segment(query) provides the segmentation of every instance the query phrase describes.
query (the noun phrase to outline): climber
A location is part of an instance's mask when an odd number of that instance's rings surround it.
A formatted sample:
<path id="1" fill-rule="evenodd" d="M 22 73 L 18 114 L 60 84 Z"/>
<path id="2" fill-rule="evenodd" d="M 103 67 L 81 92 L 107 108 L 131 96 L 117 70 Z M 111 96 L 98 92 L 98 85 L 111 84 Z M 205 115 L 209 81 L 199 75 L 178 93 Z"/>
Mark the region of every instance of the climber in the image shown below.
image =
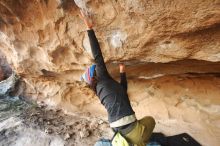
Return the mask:
<path id="1" fill-rule="evenodd" d="M 155 120 L 151 117 L 145 117 L 141 120 L 137 120 L 134 112 L 131 106 L 127 93 L 127 82 L 125 70 L 125 66 L 122 64 L 120 64 L 120 70 L 121 82 L 119 83 L 112 78 L 109 74 L 106 67 L 99 44 L 94 32 L 93 27 L 92 19 L 89 17 L 81 10 L 81 16 L 83 20 L 87 27 L 87 31 L 91 47 L 91 49 L 95 62 L 95 64 L 89 67 L 82 76 L 81 78 L 93 89 L 103 105 L 104 105 L 108 113 L 108 119 L 110 126 L 114 131 L 115 133 L 119 133 L 128 143 L 137 146 L 145 146 L 148 141 L 155 126 Z M 94 145 L 97 146 L 105 145 L 106 140 L 100 140 Z M 112 146 L 117 145 L 116 143 Z"/>

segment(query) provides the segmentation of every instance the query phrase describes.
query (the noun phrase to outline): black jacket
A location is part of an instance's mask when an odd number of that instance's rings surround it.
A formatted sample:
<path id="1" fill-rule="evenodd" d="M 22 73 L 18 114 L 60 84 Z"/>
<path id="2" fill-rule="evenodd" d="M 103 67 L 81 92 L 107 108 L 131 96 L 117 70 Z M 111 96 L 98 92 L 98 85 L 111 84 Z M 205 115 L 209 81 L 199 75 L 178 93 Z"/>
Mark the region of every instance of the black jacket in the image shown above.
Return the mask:
<path id="1" fill-rule="evenodd" d="M 97 93 L 96 93 L 99 98 L 101 102 L 105 107 L 107 109 L 109 122 L 111 123 L 121 118 L 127 116 L 135 114 L 130 104 L 130 102 L 127 93 L 127 84 L 126 75 L 127 74 L 123 73 L 120 74 L 121 78 L 121 82 L 119 83 L 112 78 L 109 74 L 106 67 L 98 41 L 93 30 L 87 30 L 88 34 L 92 51 L 93 56 L 95 60 L 96 66 L 96 75 L 98 79 L 98 82 L 96 88 Z"/>

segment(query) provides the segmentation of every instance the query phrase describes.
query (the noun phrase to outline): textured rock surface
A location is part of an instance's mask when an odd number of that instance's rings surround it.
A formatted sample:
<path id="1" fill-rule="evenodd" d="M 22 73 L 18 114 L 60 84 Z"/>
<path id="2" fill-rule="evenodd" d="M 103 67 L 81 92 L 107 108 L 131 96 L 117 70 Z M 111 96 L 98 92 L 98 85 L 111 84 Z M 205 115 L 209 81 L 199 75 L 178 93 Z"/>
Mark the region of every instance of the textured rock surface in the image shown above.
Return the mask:
<path id="1" fill-rule="evenodd" d="M 1 82 L 4 78 L 4 73 L 1 67 L 0 68 L 0 80 Z"/>
<path id="2" fill-rule="evenodd" d="M 166 62 L 183 59 L 194 59 L 212 61 L 220 61 L 220 46 L 219 42 L 220 36 L 220 29 L 219 25 L 220 21 L 220 1 L 216 0 L 202 1 L 203 0 L 185 1 L 178 0 L 176 1 L 168 0 L 170 1 L 147 1 L 139 0 L 135 1 L 129 0 L 114 1 L 90 0 L 76 0 L 77 4 L 86 9 L 91 13 L 95 21 L 96 25 L 95 29 L 102 47 L 106 61 L 120 61 L 125 60 L 129 61 L 134 60 L 145 62 Z M 78 15 L 77 5 L 71 0 L 31 0 L 33 1 L 25 0 L 1 0 L 0 5 L 0 31 L 1 49 L 6 55 L 10 63 L 12 63 L 16 71 L 22 74 L 40 75 L 42 69 L 55 72 L 76 71 L 83 68 L 85 64 L 91 63 L 91 57 L 89 57 L 89 46 L 84 26 Z"/>
<path id="3" fill-rule="evenodd" d="M 71 111 L 75 111 L 90 112 L 99 115 L 107 114 L 92 91 L 79 82 L 79 78 L 86 66 L 92 63 L 92 59 L 89 44 L 84 25 L 78 15 L 77 5 L 88 11 L 92 16 L 95 22 L 95 29 L 106 61 L 114 77 L 118 78 L 118 71 L 115 63 L 122 61 L 128 65 L 129 89 L 129 93 L 133 106 L 137 112 L 138 118 L 148 114 L 153 115 L 160 124 L 158 129 L 168 134 L 176 134 L 171 129 L 166 127 L 166 125 L 171 125 L 176 122 L 172 128 L 178 129 L 180 123 L 185 126 L 177 132 L 186 130 L 198 138 L 204 143 L 206 138 L 194 131 L 191 127 L 198 124 L 189 119 L 200 120 L 200 127 L 194 128 L 204 134 L 209 127 L 210 131 L 206 136 L 211 137 L 208 145 L 218 145 L 219 141 L 213 134 L 219 134 L 219 129 L 211 125 L 219 125 L 219 98 L 219 77 L 213 77 L 199 80 L 189 78 L 182 84 L 182 78 L 173 78 L 145 81 L 145 79 L 153 78 L 162 76 L 166 74 L 181 74 L 190 72 L 203 73 L 219 73 L 220 69 L 220 0 L 195 0 L 191 1 L 175 0 L 146 0 L 76 0 L 76 4 L 71 0 L 0 0 L 0 50 L 7 57 L 7 61 L 26 83 L 26 87 L 25 95 L 52 105 L 60 106 Z M 198 85 L 198 90 L 188 92 L 188 90 Z M 192 116 L 189 112 L 198 114 L 197 119 Z M 211 120 L 205 120 L 209 115 L 210 111 L 212 116 Z M 161 105 L 156 109 L 148 105 L 157 105 Z M 171 96 L 174 98 L 171 102 L 166 99 Z M 199 104 L 192 99 L 198 99 Z M 205 129 L 201 125 L 208 125 Z M 204 87 L 199 86 L 204 84 L 208 85 Z M 186 110 L 189 107 L 193 109 Z M 163 90 L 159 90 L 160 86 Z"/>
<path id="4" fill-rule="evenodd" d="M 0 0 L 0 46 L 1 50 L 7 57 L 7 59 L 17 73 L 21 75 L 25 78 L 27 83 L 31 82 L 30 84 L 37 90 L 48 96 L 53 96 L 59 92 L 63 93 L 60 88 L 65 88 L 66 84 L 58 78 L 57 82 L 47 77 L 60 77 L 71 82 L 78 80 L 81 73 L 85 66 L 91 63 L 91 58 L 90 49 L 84 26 L 78 15 L 77 5 L 85 9 L 92 14 L 95 23 L 95 27 L 105 58 L 106 62 L 119 61 L 126 61 L 131 64 L 143 62 L 168 62 L 177 60 L 188 59 L 206 60 L 215 62 L 220 60 L 220 46 L 219 42 L 220 38 L 220 1 L 216 0 L 202 1 L 203 0 L 189 1 L 183 1 L 179 0 L 175 1 L 146 1 L 140 0 L 134 1 L 130 0 L 110 1 L 94 0 L 76 0 L 76 4 L 71 0 L 18 0 Z M 37 88 L 39 83 L 39 87 L 50 86 L 45 92 Z M 54 91 L 49 92 L 52 87 Z M 36 83 L 36 78 L 39 79 Z"/>
<path id="5" fill-rule="evenodd" d="M 1 77 L 0 78 L 3 79 L 7 78 L 8 77 L 12 74 L 12 70 L 6 59 L 5 55 L 3 54 L 1 50 L 0 51 L 0 72 L 1 76 L 0 74 Z"/>

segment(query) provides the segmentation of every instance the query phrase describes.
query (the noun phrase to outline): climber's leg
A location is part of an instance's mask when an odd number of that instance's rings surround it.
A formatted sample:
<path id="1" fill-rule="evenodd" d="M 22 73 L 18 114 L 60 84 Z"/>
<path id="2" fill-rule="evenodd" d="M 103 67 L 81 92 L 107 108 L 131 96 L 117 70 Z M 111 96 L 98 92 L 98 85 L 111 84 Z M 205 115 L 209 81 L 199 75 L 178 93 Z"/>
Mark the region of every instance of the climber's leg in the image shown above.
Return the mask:
<path id="1" fill-rule="evenodd" d="M 127 134 L 125 136 L 129 142 L 133 143 L 134 144 L 136 145 L 134 146 L 145 146 L 148 142 L 153 130 L 155 126 L 155 120 L 151 117 L 145 117 L 143 118 L 136 123 L 136 125 L 132 131 L 131 131 Z"/>
<path id="2" fill-rule="evenodd" d="M 154 118 L 149 116 L 147 116 L 145 117 L 140 120 L 139 119 L 139 123 L 145 126 L 144 132 L 142 136 L 144 143 L 147 143 L 152 133 L 156 123 L 155 122 Z"/>

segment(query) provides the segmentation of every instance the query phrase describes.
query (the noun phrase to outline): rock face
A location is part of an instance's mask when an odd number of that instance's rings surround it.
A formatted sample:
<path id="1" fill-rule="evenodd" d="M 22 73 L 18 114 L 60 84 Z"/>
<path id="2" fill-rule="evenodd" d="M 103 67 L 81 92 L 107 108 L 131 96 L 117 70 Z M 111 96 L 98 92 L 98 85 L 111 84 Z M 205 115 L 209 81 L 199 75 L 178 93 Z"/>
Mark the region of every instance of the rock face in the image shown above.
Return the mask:
<path id="1" fill-rule="evenodd" d="M 4 73 L 1 67 L 0 68 L 0 80 L 1 82 L 4 78 Z"/>
<path id="2" fill-rule="evenodd" d="M 8 62 L 19 75 L 22 76 L 27 85 L 26 95 L 42 100 L 47 101 L 53 105 L 57 105 L 63 101 L 72 102 L 78 108 L 70 107 L 76 110 L 80 107 L 82 100 L 84 105 L 94 98 L 94 94 L 88 89 L 83 88 L 78 82 L 81 74 L 87 65 L 92 63 L 90 47 L 85 27 L 79 16 L 79 11 L 78 6 L 82 8 L 92 15 L 95 22 L 95 28 L 106 62 L 118 62 L 123 61 L 130 65 L 141 64 L 145 64 L 149 62 L 159 62 L 164 63 L 172 61 L 188 59 L 204 60 L 214 62 L 220 61 L 220 46 L 219 42 L 220 38 L 220 0 L 214 0 L 205 1 L 201 0 L 191 1 L 171 0 L 167 1 L 121 0 L 104 1 L 100 0 L 90 1 L 92 0 L 61 0 L 35 0 L 31 1 L 27 0 L 1 0 L 0 5 L 0 49 L 7 58 Z M 132 71 L 134 75 L 141 75 L 139 69 L 133 67 Z"/>
<path id="3" fill-rule="evenodd" d="M 51 105 L 60 106 L 71 111 L 91 112 L 92 114 L 103 115 L 107 115 L 94 93 L 83 84 L 79 82 L 80 75 L 86 67 L 92 63 L 92 58 L 88 39 L 85 27 L 79 16 L 79 11 L 78 6 L 82 8 L 92 15 L 95 25 L 94 29 L 99 40 L 105 60 L 108 64 L 110 71 L 114 77 L 118 78 L 118 70 L 115 63 L 123 61 L 128 65 L 129 91 L 133 107 L 137 110 L 137 115 L 142 116 L 147 114 L 158 113 L 157 109 L 154 111 L 142 110 L 146 107 L 150 107 L 147 98 L 152 96 L 152 103 L 159 103 L 150 89 L 159 89 L 162 85 L 154 86 L 154 80 L 150 85 L 142 81 L 144 80 L 162 76 L 166 74 L 199 73 L 219 73 L 220 69 L 220 0 L 195 0 L 191 1 L 175 0 L 104 0 L 57 0 L 0 0 L 0 50 L 7 58 L 8 62 L 14 70 L 22 77 L 26 84 L 25 96 L 34 98 L 39 101 L 43 101 Z M 189 95 L 184 92 L 177 96 L 176 93 L 183 90 L 188 91 L 187 85 L 193 88 L 188 79 L 186 84 L 182 85 L 172 93 L 177 97 L 176 102 L 168 102 L 174 107 L 166 109 L 163 109 L 162 118 L 156 116 L 157 119 L 169 119 L 170 111 L 172 109 L 171 118 L 179 118 L 185 122 L 189 119 L 174 112 L 179 104 L 184 100 L 191 100 L 196 94 Z M 215 81 L 213 88 L 209 80 L 204 81 L 195 81 L 196 85 L 207 83 L 212 87 L 213 91 L 218 90 L 215 94 L 209 94 L 202 86 L 198 93 L 204 93 L 204 96 L 199 94 L 198 97 L 203 100 L 206 98 L 215 99 L 218 95 L 219 87 L 219 79 L 214 77 L 213 81 Z M 168 79 L 164 78 L 162 82 L 164 86 L 164 93 L 156 96 L 161 98 L 172 96 L 172 94 L 165 94 L 170 91 L 165 87 L 170 85 L 167 81 L 173 82 L 173 79 Z M 218 100 L 204 101 L 209 104 L 214 103 L 220 104 Z M 176 78 L 174 84 L 182 81 L 182 79 Z M 163 101 L 159 109 L 164 107 Z M 136 83 L 145 83 L 140 86 Z M 147 102 L 139 102 L 145 100 Z M 218 107 L 215 108 L 218 112 Z"/>
<path id="4" fill-rule="evenodd" d="M 220 21 L 220 2 L 217 0 L 201 1 L 203 0 L 189 1 L 174 0 L 164 1 L 160 0 L 156 1 L 133 0 L 107 1 L 97 0 L 93 1 L 89 0 L 79 0 L 75 2 L 88 11 L 93 16 L 95 23 L 95 27 L 106 61 L 127 61 L 136 60 L 139 62 L 167 62 L 184 59 L 194 59 L 212 61 L 220 61 L 220 56 L 219 52 L 220 48 L 219 42 L 220 36 L 220 29 L 219 25 Z M 79 12 L 75 3 L 71 0 L 35 0 L 31 1 L 27 0 L 13 0 L 9 1 L 5 0 L 1 0 L 0 9 L 1 18 L 0 25 L 0 31 L 1 49 L 6 55 L 10 64 L 11 62 L 18 73 L 25 74 L 40 75 L 42 69 L 55 72 L 76 71 L 81 69 L 86 65 L 92 62 L 89 51 L 89 45 L 84 25 L 78 16 Z"/>
<path id="5" fill-rule="evenodd" d="M 6 57 L 4 55 L 0 49 L 0 80 L 2 80 L 8 77 L 12 74 L 12 70 L 10 66 L 7 61 Z"/>

